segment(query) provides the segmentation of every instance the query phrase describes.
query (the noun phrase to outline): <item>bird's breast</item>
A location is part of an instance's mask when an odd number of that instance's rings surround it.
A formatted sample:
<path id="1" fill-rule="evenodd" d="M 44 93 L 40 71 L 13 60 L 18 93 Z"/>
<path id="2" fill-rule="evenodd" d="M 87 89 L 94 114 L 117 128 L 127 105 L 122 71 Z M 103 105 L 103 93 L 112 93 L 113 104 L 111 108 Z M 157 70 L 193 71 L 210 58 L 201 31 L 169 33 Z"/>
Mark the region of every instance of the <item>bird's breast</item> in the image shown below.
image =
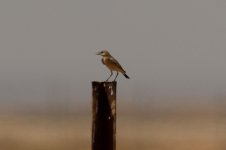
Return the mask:
<path id="1" fill-rule="evenodd" d="M 106 61 L 103 57 L 101 60 L 103 64 L 106 64 Z"/>

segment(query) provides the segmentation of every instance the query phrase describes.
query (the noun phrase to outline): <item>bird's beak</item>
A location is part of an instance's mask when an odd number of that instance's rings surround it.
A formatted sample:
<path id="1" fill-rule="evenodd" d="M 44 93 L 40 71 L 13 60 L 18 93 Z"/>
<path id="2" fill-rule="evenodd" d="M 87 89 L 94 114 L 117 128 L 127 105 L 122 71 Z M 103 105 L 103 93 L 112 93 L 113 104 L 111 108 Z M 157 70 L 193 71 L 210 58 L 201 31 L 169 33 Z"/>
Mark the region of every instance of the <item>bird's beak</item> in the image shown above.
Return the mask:
<path id="1" fill-rule="evenodd" d="M 97 52 L 96 55 L 101 55 L 101 52 Z"/>

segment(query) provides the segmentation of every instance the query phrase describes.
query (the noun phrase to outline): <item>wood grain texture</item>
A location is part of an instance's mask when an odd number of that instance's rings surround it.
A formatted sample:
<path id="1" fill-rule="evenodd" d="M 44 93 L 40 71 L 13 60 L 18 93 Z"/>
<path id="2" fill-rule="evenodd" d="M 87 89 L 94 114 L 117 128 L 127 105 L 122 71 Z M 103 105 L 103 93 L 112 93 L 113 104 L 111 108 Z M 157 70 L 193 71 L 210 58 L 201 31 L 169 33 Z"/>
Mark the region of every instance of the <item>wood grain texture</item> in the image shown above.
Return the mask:
<path id="1" fill-rule="evenodd" d="M 92 124 L 92 150 L 115 150 L 116 148 L 116 87 L 117 83 L 115 82 L 92 82 L 92 93 L 93 97 L 92 106 L 92 113 L 93 117 Z"/>

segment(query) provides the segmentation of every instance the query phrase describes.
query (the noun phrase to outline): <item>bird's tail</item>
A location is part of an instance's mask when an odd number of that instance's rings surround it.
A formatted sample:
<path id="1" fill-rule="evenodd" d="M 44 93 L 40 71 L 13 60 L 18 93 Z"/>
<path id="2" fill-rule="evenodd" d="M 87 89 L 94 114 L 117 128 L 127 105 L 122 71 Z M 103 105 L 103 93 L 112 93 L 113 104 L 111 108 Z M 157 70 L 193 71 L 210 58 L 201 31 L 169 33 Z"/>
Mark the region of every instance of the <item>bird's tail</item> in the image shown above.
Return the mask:
<path id="1" fill-rule="evenodd" d="M 130 79 L 130 78 L 126 73 L 122 74 L 128 79 Z"/>

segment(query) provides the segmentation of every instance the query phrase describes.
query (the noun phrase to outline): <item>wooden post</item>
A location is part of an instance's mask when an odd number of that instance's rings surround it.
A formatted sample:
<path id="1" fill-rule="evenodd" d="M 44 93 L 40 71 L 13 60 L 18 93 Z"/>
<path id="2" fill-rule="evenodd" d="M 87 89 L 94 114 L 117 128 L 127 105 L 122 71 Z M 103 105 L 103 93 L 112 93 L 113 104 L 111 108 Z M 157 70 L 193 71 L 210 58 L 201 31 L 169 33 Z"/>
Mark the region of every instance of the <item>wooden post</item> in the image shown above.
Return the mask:
<path id="1" fill-rule="evenodd" d="M 116 85 L 117 85 L 115 81 L 113 82 L 92 82 L 93 105 L 92 112 L 93 116 L 92 125 L 92 150 L 116 150 Z"/>

